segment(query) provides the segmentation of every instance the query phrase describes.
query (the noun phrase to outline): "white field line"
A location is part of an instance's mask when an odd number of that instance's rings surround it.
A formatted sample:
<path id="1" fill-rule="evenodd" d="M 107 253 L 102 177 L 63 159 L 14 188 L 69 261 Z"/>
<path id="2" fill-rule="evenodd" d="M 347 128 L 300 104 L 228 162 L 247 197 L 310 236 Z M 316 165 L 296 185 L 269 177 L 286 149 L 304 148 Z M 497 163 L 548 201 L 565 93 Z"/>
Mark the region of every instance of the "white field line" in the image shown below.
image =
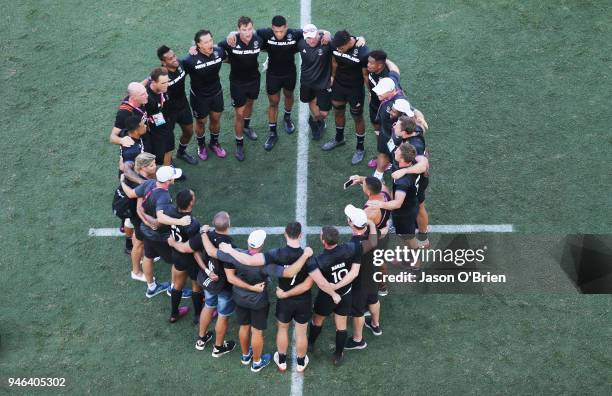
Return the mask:
<path id="1" fill-rule="evenodd" d="M 456 225 L 429 225 L 429 232 L 437 234 L 446 234 L 483 233 L 510 233 L 514 232 L 514 228 L 512 224 L 460 224 Z M 248 235 L 253 231 L 257 229 L 263 229 L 268 235 L 282 235 L 284 232 L 284 227 L 234 227 L 229 230 L 232 235 Z M 100 237 L 117 237 L 125 235 L 120 232 L 118 228 L 89 228 L 89 236 Z M 304 235 L 319 235 L 322 226 L 306 226 Z M 351 234 L 350 228 L 346 226 L 337 226 L 338 229 L 341 234 Z"/>

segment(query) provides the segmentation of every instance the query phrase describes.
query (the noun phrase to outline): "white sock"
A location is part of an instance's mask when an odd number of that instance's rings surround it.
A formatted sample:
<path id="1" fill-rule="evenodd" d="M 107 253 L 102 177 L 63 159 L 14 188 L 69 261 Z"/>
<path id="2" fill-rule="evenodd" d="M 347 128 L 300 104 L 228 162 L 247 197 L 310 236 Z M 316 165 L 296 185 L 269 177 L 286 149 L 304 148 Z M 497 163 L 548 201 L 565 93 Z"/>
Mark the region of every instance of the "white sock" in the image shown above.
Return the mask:
<path id="1" fill-rule="evenodd" d="M 261 364 L 261 360 L 257 361 L 253 361 L 254 366 L 255 365 L 257 365 Z"/>
<path id="2" fill-rule="evenodd" d="M 377 169 L 373 174 L 373 176 L 377 178 L 382 181 L 384 173 L 380 172 Z"/>
<path id="3" fill-rule="evenodd" d="M 154 279 L 152 283 L 148 283 L 148 290 L 151 290 L 152 291 L 156 289 L 157 285 L 155 281 Z"/>

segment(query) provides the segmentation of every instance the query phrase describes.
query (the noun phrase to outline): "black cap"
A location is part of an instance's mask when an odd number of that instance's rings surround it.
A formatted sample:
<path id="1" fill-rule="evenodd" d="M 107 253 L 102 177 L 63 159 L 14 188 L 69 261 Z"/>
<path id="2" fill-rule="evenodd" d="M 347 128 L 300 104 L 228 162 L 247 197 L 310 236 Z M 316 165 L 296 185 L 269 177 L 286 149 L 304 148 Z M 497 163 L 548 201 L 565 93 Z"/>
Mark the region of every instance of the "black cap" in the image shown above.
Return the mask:
<path id="1" fill-rule="evenodd" d="M 334 36 L 332 41 L 332 45 L 337 48 L 342 46 L 348 43 L 349 42 L 351 37 L 347 30 L 342 30 L 337 32 L 336 32 Z"/>

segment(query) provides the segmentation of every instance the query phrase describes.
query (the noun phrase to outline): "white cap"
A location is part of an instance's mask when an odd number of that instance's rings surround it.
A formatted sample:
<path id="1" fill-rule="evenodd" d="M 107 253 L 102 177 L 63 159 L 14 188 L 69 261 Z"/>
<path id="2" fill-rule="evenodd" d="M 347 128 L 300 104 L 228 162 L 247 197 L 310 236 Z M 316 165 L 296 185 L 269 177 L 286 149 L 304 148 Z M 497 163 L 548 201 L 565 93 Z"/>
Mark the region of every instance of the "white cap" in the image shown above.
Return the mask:
<path id="1" fill-rule="evenodd" d="M 312 24 L 308 24 L 303 27 L 303 34 L 304 38 L 314 38 L 317 36 L 318 32 L 318 30 L 316 26 Z"/>
<path id="2" fill-rule="evenodd" d="M 266 237 L 266 233 L 263 229 L 259 229 L 250 233 L 250 234 L 248 238 L 248 246 L 253 249 L 261 247 L 264 243 Z"/>
<path id="3" fill-rule="evenodd" d="M 345 207 L 344 211 L 345 215 L 349 218 L 352 224 L 357 227 L 360 228 L 364 227 L 367 223 L 367 216 L 364 210 L 357 208 L 351 204 L 350 204 Z"/>
<path id="4" fill-rule="evenodd" d="M 392 107 L 393 109 L 405 114 L 409 117 L 413 117 L 414 116 L 414 112 L 411 107 L 410 103 L 405 99 L 396 99 L 393 104 Z"/>
<path id="5" fill-rule="evenodd" d="M 156 173 L 156 177 L 157 181 L 162 182 L 166 182 L 170 180 L 180 178 L 182 174 L 182 170 L 179 168 L 175 168 L 171 166 L 161 166 Z"/>
<path id="6" fill-rule="evenodd" d="M 377 95 L 381 95 L 394 90 L 395 88 L 395 83 L 393 79 L 386 77 L 381 79 L 380 79 L 376 85 L 373 89 L 373 90 Z"/>

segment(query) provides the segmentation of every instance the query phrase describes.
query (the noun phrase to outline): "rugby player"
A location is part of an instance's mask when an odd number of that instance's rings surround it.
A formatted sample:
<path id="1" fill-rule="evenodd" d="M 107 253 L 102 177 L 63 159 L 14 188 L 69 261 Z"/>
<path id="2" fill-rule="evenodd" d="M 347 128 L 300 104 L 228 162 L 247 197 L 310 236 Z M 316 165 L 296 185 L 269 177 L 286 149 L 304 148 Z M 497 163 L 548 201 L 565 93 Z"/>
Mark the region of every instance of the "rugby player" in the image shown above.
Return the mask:
<path id="1" fill-rule="evenodd" d="M 320 236 L 324 249 L 323 253 L 311 258 L 307 264 L 307 269 L 310 275 L 318 271 L 341 297 L 340 301 L 336 302 L 323 290 L 318 293 L 314 303 L 314 315 L 309 327 L 308 343 L 309 349 L 313 349 L 316 341 L 321 332 L 324 319 L 333 312 L 336 330 L 335 343 L 336 347 L 333 356 L 333 365 L 340 365 L 344 357 L 343 352 L 347 337 L 347 317 L 350 313 L 351 305 L 351 282 L 357 277 L 360 267 L 360 257 L 364 249 L 368 250 L 377 245 L 375 228 L 372 224 L 370 238 L 367 242 L 357 243 L 350 241 L 339 245 L 339 231 L 333 226 L 323 226 Z"/>
<path id="2" fill-rule="evenodd" d="M 267 289 L 267 282 L 268 276 L 280 278 L 294 278 L 302 269 L 307 259 L 312 256 L 312 249 L 306 248 L 296 261 L 288 265 L 280 265 L 276 263 L 256 267 L 243 264 L 231 254 L 253 256 L 258 255 L 261 261 L 261 252 L 266 235 L 264 230 L 256 230 L 249 235 L 248 242 L 249 250 L 235 250 L 224 244 L 220 245 L 221 252 L 217 253 L 219 258 L 229 263 L 225 268 L 228 279 L 233 285 L 233 297 L 237 305 L 237 313 L 240 325 L 240 340 L 243 356 L 249 356 L 249 344 L 252 348 L 253 360 L 251 371 L 258 372 L 272 360 L 270 355 L 262 355 L 264 340 L 263 332 L 267 326 L 267 319 L 269 308 Z M 276 351 L 274 360 L 282 371 L 286 370 L 286 361 L 283 366 L 279 361 L 279 355 Z M 251 334 L 249 343 L 249 333 Z"/>
<path id="3" fill-rule="evenodd" d="M 364 157 L 365 123 L 363 117 L 363 111 L 365 95 L 363 86 L 368 83 L 367 62 L 369 50 L 367 46 L 357 46 L 357 38 L 350 35 L 345 29 L 336 33 L 332 42 L 333 50 L 331 77 L 333 81 L 332 88 L 332 104 L 335 114 L 336 134 L 335 138 L 324 144 L 321 149 L 328 151 L 344 144 L 345 112 L 347 102 L 355 125 L 357 139 L 356 150 L 350 162 L 355 165 L 362 161 Z"/>
<path id="4" fill-rule="evenodd" d="M 171 310 L 170 323 L 174 323 L 188 312 L 187 306 L 179 308 L 180 302 L 183 295 L 183 289 L 188 276 L 192 281 L 192 292 L 191 296 L 194 310 L 194 321 L 198 322 L 201 314 L 203 302 L 203 295 L 201 287 L 197 282 L 197 276 L 199 268 L 192 253 L 182 253 L 173 248 L 172 253 L 173 268 L 172 266 L 174 284 L 171 288 Z M 177 212 L 173 213 L 173 217 L 191 216 L 191 223 L 187 226 L 179 226 L 173 225 L 171 228 L 171 235 L 168 239 L 168 243 L 172 248 L 174 243 L 188 241 L 194 237 L 199 237 L 200 229 L 200 223 L 193 217 L 192 212 L 196 199 L 194 191 L 187 189 L 179 192 L 176 197 L 176 206 Z"/>
<path id="5" fill-rule="evenodd" d="M 129 136 L 120 137 L 119 134 L 126 127 L 125 122 L 128 117 L 133 115 L 137 115 L 146 120 L 147 118 L 147 113 L 145 107 L 148 100 L 148 96 L 146 88 L 140 82 L 132 82 L 128 85 L 127 90 L 128 96 L 122 101 L 116 114 L 115 122 L 109 137 L 110 143 L 127 147 L 129 147 L 135 143 Z M 144 140 L 146 145 L 148 143 L 148 135 Z M 145 151 L 149 152 L 147 145 Z"/>
<path id="6" fill-rule="evenodd" d="M 131 239 L 131 261 L 132 265 L 131 278 L 138 281 L 147 282 L 141 267 L 141 261 L 143 257 L 143 236 L 140 227 L 141 220 L 137 213 L 137 200 L 134 198 L 129 198 L 127 194 L 120 185 L 115 194 L 130 199 L 128 204 L 129 209 L 128 216 L 124 222 L 132 228 Z M 155 162 L 155 155 L 145 152 L 137 155 L 132 162 L 128 160 L 125 161 L 126 176 L 127 176 L 127 170 L 133 166 L 133 171 L 141 181 L 137 181 L 124 177 L 123 181 L 131 188 L 135 188 L 140 184 L 146 180 L 155 180 L 155 175 L 157 168 Z M 136 118 L 140 125 L 144 126 L 144 122 L 137 115 Z"/>
<path id="7" fill-rule="evenodd" d="M 368 206 L 375 207 L 383 209 L 392 210 L 392 220 L 395 227 L 396 233 L 404 246 L 408 246 L 411 249 L 418 249 L 418 244 L 415 237 L 416 222 L 419 209 L 418 205 L 417 192 L 419 187 L 420 175 L 407 174 L 393 181 L 393 200 L 388 202 L 373 200 L 367 202 Z M 394 156 L 399 165 L 400 169 L 408 167 L 415 164 L 416 150 L 410 143 L 402 143 L 395 152 Z M 414 271 L 420 270 L 420 263 L 417 259 L 417 262 L 409 263 Z"/>
<path id="8" fill-rule="evenodd" d="M 190 77 L 190 102 L 193 115 L 196 120 L 195 126 L 196 138 L 198 145 L 198 157 L 203 161 L 207 160 L 208 155 L 205 138 L 205 129 L 207 118 L 209 119 L 210 140 L 209 147 L 217 157 L 224 158 L 226 153 L 219 143 L 220 125 L 221 114 L 224 109 L 223 92 L 219 76 L 222 63 L 228 58 L 225 50 L 214 45 L 212 34 L 207 30 L 199 30 L 194 37 L 195 47 L 183 61 L 183 67 Z"/>
<path id="9" fill-rule="evenodd" d="M 167 290 L 171 284 L 166 282 L 157 283 L 153 274 L 153 259 L 159 256 L 169 264 L 172 264 L 172 255 L 167 240 L 170 235 L 170 226 L 188 226 L 191 222 L 191 216 L 186 216 L 176 219 L 167 214 L 172 210 L 172 198 L 167 190 L 182 173 L 181 169 L 168 166 L 161 166 L 156 173 L 156 180 L 149 180 L 132 190 L 122 181 L 122 186 L 127 195 L 131 198 L 138 198 L 137 210 L 142 222 L 140 228 L 144 238 L 144 250 L 143 269 L 147 283 L 146 297 L 151 298 Z"/>
<path id="10" fill-rule="evenodd" d="M 226 39 L 218 45 L 227 52 L 230 65 L 230 91 L 235 114 L 234 126 L 236 135 L 236 148 L 235 157 L 240 161 L 244 161 L 243 133 L 251 140 L 257 140 L 257 135 L 250 125 L 250 118 L 252 114 L 254 102 L 259 97 L 260 79 L 258 57 L 263 45 L 263 39 L 254 33 L 252 20 L 248 17 L 243 16 L 238 19 L 237 25 L 239 33 L 236 37 L 237 42 L 235 47 L 231 47 Z"/>
<path id="11" fill-rule="evenodd" d="M 401 142 L 407 142 L 414 146 L 416 150 L 417 158 L 424 157 L 423 164 L 427 166 L 429 157 L 424 137 L 424 131 L 422 127 L 416 123 L 416 118 L 402 115 L 394 125 L 394 135 L 401 139 Z M 428 168 L 420 174 L 420 178 L 417 196 L 419 204 L 419 212 L 417 217 L 418 233 L 417 238 L 419 247 L 428 248 L 430 244 L 428 238 L 428 226 L 429 220 L 428 213 L 425 206 L 425 192 L 429 183 L 429 173 Z M 414 167 L 396 170 L 392 175 L 393 179 L 398 179 L 409 173 L 414 173 Z M 394 107 L 399 107 L 406 106 L 406 111 L 408 111 L 409 105 L 395 102 Z"/>
<path id="12" fill-rule="evenodd" d="M 307 348 L 308 344 L 307 335 L 307 327 L 312 315 L 312 299 L 310 291 L 314 282 L 304 266 L 291 279 L 284 277 L 279 278 L 276 293 L 278 299 L 276 304 L 277 332 L 277 350 L 273 357 L 280 371 L 285 371 L 287 367 L 287 357 L 289 341 L 288 331 L 292 320 L 295 321 L 295 332 L 297 356 L 297 372 L 303 372 L 308 364 Z M 272 265 L 279 265 L 286 269 L 300 258 L 305 251 L 299 246 L 302 235 L 302 230 L 300 222 L 290 222 L 285 228 L 284 234 L 286 241 L 286 246 L 269 250 L 263 253 L 248 255 L 227 247 L 227 245 L 221 245 L 221 250 L 229 254 L 242 264 L 255 266 Z"/>
<path id="13" fill-rule="evenodd" d="M 367 65 L 368 75 L 369 115 L 370 121 L 374 129 L 374 133 L 378 137 L 380 130 L 380 126 L 376 119 L 377 113 L 381 103 L 373 89 L 381 78 L 388 77 L 394 80 L 399 90 L 402 90 L 400 84 L 400 71 L 396 64 L 389 60 L 385 51 L 378 49 L 370 52 L 368 56 L 368 61 Z M 376 168 L 377 161 L 376 157 L 368 162 L 368 166 L 371 168 Z"/>
<path id="14" fill-rule="evenodd" d="M 169 78 L 168 87 L 168 99 L 163 110 L 170 131 L 173 131 L 176 123 L 181 127 L 182 134 L 179 140 L 179 146 L 176 157 L 192 165 L 197 164 L 197 159 L 189 154 L 186 150 L 193 134 L 193 118 L 189 106 L 185 92 L 185 87 L 186 73 L 181 62 L 177 57 L 173 50 L 163 44 L 157 50 L 157 54 L 162 66 L 167 69 Z"/>
<path id="15" fill-rule="evenodd" d="M 163 110 L 168 99 L 167 91 L 169 79 L 167 69 L 160 67 L 153 69 L 150 75 L 150 83 L 146 88 L 148 95 L 148 100 L 145 106 L 147 112 L 152 152 L 156 157 L 156 161 L 158 165 L 171 165 L 172 159 L 172 153 L 175 144 L 173 132 L 169 128 Z"/>
<path id="16" fill-rule="evenodd" d="M 206 345 L 213 337 L 213 333 L 208 331 L 208 327 L 213 320 L 215 309 L 218 314 L 215 326 L 215 340 L 212 353 L 212 357 L 219 357 L 232 351 L 236 344 L 234 340 L 225 340 L 229 322 L 229 318 L 235 310 L 235 303 L 232 298 L 232 286 L 227 280 L 224 268 L 225 263 L 217 259 L 217 248 L 221 242 L 232 244 L 233 240 L 229 234 L 231 225 L 229 214 L 223 211 L 217 213 L 213 218 L 214 229 L 210 231 L 208 225 L 201 226 L 200 235 L 193 236 L 187 242 L 173 243 L 173 248 L 182 253 L 192 253 L 200 269 L 197 276 L 198 283 L 204 290 L 205 297 L 204 306 L 200 316 L 198 337 L 195 344 L 196 350 L 204 350 Z M 202 252 L 207 253 L 203 259 Z"/>

